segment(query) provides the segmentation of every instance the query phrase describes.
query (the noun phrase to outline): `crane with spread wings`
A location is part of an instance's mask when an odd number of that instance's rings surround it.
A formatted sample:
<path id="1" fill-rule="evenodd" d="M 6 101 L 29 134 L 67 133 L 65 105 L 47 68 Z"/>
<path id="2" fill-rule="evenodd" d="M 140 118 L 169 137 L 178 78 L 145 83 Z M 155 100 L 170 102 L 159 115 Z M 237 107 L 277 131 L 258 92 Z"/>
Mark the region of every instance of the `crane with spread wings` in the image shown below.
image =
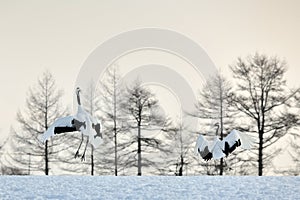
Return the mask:
<path id="1" fill-rule="evenodd" d="M 82 162 L 85 158 L 85 154 L 87 147 L 89 143 L 95 148 L 96 148 L 101 144 L 103 140 L 102 131 L 101 132 L 102 127 L 100 122 L 85 111 L 81 104 L 80 99 L 80 92 L 81 92 L 80 88 L 77 88 L 76 91 L 78 107 L 77 108 L 77 113 L 74 115 L 63 117 L 56 119 L 52 125 L 41 135 L 37 138 L 43 143 L 51 137 L 58 134 L 69 132 L 81 132 L 82 138 L 80 144 L 76 153 L 75 154 L 75 158 L 79 157 L 79 151 L 83 142 L 85 135 L 87 138 L 86 145 L 83 154 L 81 158 Z"/>
<path id="2" fill-rule="evenodd" d="M 213 141 L 210 141 L 206 140 L 204 136 L 200 134 L 197 139 L 195 148 L 195 152 L 200 154 L 201 157 L 206 161 L 213 159 L 220 159 L 224 157 L 226 157 L 231 153 L 238 147 L 249 150 L 253 147 L 255 141 L 253 137 L 247 134 L 238 131 L 234 129 L 222 140 L 221 140 L 217 137 L 215 137 Z M 219 128 L 218 124 L 215 125 Z"/>

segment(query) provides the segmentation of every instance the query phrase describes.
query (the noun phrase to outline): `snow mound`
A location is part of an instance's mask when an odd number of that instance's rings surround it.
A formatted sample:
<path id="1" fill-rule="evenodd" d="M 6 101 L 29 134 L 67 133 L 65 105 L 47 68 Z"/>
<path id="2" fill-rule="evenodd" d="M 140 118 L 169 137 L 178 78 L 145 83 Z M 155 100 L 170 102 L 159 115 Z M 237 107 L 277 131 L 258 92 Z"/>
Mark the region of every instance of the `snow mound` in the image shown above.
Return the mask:
<path id="1" fill-rule="evenodd" d="M 97 176 L 93 177 L 89 176 L 0 176 L 1 187 L 0 188 L 0 199 L 194 199 L 287 199 L 296 199 L 300 197 L 300 177 L 237 177 L 227 176 L 221 177 L 201 176 L 179 177 L 153 176 L 136 177 L 132 176 L 125 177 L 103 176 Z"/>

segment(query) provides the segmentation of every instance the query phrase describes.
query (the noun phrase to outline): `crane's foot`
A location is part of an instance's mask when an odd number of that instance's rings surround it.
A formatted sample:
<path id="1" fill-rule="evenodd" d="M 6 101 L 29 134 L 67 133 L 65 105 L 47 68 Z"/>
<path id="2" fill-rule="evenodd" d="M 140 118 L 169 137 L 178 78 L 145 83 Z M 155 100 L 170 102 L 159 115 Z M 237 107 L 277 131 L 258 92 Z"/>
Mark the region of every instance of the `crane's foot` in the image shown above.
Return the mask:
<path id="1" fill-rule="evenodd" d="M 76 152 L 74 158 L 75 156 L 75 159 L 79 157 L 79 151 Z"/>

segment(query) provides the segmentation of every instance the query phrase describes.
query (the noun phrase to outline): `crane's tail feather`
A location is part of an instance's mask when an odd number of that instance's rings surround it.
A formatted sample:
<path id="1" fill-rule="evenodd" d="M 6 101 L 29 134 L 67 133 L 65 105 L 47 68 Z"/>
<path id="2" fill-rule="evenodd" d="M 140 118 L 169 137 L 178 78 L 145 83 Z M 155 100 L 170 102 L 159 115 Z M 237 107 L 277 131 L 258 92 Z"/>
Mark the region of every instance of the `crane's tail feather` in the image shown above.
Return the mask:
<path id="1" fill-rule="evenodd" d="M 196 144 L 194 150 L 194 154 L 197 155 L 200 153 L 198 152 L 204 150 L 204 147 L 207 142 L 204 137 L 200 134 L 199 133 L 198 139 L 197 137 Z"/>
<path id="2" fill-rule="evenodd" d="M 221 141 L 218 141 L 215 145 L 213 149 L 213 158 L 216 159 L 221 159 L 221 158 L 225 157 L 225 155 L 222 150 L 221 143 Z"/>
<path id="3" fill-rule="evenodd" d="M 103 139 L 99 137 L 94 137 L 96 138 L 91 139 L 91 144 L 92 144 L 94 148 L 98 148 L 103 142 Z"/>

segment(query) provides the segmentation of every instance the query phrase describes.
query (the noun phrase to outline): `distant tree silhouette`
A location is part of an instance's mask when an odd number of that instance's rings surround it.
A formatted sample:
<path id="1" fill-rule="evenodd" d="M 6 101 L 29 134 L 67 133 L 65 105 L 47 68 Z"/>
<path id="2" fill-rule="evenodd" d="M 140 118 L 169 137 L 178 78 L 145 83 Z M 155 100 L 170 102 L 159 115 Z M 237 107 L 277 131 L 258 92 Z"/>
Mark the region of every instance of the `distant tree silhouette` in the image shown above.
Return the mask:
<path id="1" fill-rule="evenodd" d="M 122 138 L 125 134 L 121 134 L 128 130 L 126 123 L 127 118 L 126 113 L 123 112 L 122 106 L 124 103 L 125 88 L 123 85 L 119 71 L 118 65 L 114 64 L 105 71 L 103 80 L 102 80 L 99 88 L 99 92 L 101 103 L 100 111 L 103 121 L 105 140 L 103 150 L 102 160 L 103 166 L 110 174 L 113 169 L 114 176 L 118 176 L 120 170 L 125 168 L 124 160 L 127 157 L 122 155 L 122 151 L 125 147 L 124 141 Z"/>
<path id="2" fill-rule="evenodd" d="M 54 78 L 50 72 L 46 71 L 38 80 L 37 84 L 29 89 L 28 96 L 26 100 L 26 106 L 22 111 L 18 111 L 17 116 L 17 120 L 20 127 L 11 131 L 9 146 L 15 152 L 9 156 L 10 158 L 5 160 L 8 165 L 14 166 L 13 162 L 16 163 L 24 168 L 28 165 L 28 160 L 21 157 L 30 155 L 31 159 L 30 164 L 32 169 L 37 171 L 44 170 L 45 175 L 49 175 L 50 168 L 49 163 L 53 154 L 57 154 L 63 147 L 61 144 L 65 141 L 62 136 L 58 141 L 54 138 L 42 145 L 38 140 L 38 136 L 44 132 L 53 122 L 57 118 L 65 114 L 65 110 L 60 106 L 60 100 L 62 96 L 62 90 L 57 90 Z"/>
<path id="3" fill-rule="evenodd" d="M 163 157 L 164 163 L 160 169 L 161 174 L 169 175 L 169 172 L 171 172 L 171 175 L 182 176 L 184 175 L 184 171 L 187 171 L 189 164 L 193 162 L 193 158 L 191 158 L 190 151 L 193 147 L 192 145 L 194 142 L 194 137 L 191 137 L 191 134 L 188 133 L 186 127 L 182 123 L 169 121 L 169 122 L 163 129 L 166 134 L 164 134 L 164 143 L 167 143 L 167 148 L 165 148 Z"/>
<path id="4" fill-rule="evenodd" d="M 100 120 L 98 115 L 100 110 L 100 94 L 96 86 L 96 82 L 92 80 L 91 81 L 89 87 L 88 86 L 87 91 L 83 92 L 83 105 L 86 110 L 91 116 Z M 94 154 L 98 153 L 100 148 L 102 148 L 102 146 L 101 146 L 97 149 L 93 149 L 95 148 L 91 145 L 90 144 L 91 150 L 91 160 L 90 158 L 91 175 L 93 176 L 95 172 L 95 164 L 100 165 L 99 161 L 98 163 L 97 160 L 97 156 L 94 156 Z M 103 126 L 102 129 L 103 131 Z"/>
<path id="5" fill-rule="evenodd" d="M 264 164 L 269 163 L 274 156 L 278 154 L 278 149 L 268 153 L 266 151 L 281 138 L 289 132 L 297 124 L 299 120 L 297 115 L 291 112 L 292 102 L 299 89 L 292 90 L 287 87 L 284 75 L 287 69 L 285 61 L 281 61 L 276 57 L 268 57 L 265 55 L 256 53 L 255 55 L 249 56 L 246 60 L 239 58 L 238 59 L 235 64 L 230 67 L 237 86 L 232 94 L 232 102 L 237 109 L 247 117 L 252 125 L 249 130 L 256 133 L 258 137 L 258 174 L 259 176 L 263 175 Z"/>
<path id="6" fill-rule="evenodd" d="M 123 107 L 125 112 L 127 113 L 129 125 L 132 130 L 136 130 L 138 134 L 134 134 L 132 138 L 131 136 L 130 142 L 127 146 L 128 153 L 129 157 L 128 160 L 133 166 L 137 166 L 138 170 L 137 176 L 142 176 L 142 166 L 155 166 L 155 162 L 145 157 L 142 158 L 142 153 L 148 154 L 157 151 L 154 149 L 159 149 L 162 142 L 161 140 L 152 136 L 148 137 L 142 134 L 142 130 L 150 129 L 156 127 L 162 127 L 165 119 L 163 115 L 159 111 L 159 106 L 158 101 L 155 96 L 150 90 L 145 87 L 143 87 L 140 81 L 136 80 L 132 86 L 128 87 L 124 101 Z M 135 157 L 137 154 L 137 165 Z M 133 145 L 137 145 L 137 148 L 134 148 Z"/>
<path id="7" fill-rule="evenodd" d="M 211 134 L 207 136 L 215 137 L 217 135 L 221 139 L 226 136 L 225 134 L 229 133 L 234 128 L 234 121 L 236 117 L 237 112 L 232 105 L 230 99 L 231 95 L 232 87 L 228 80 L 219 72 L 217 74 L 209 78 L 206 84 L 200 92 L 199 98 L 195 106 L 195 111 L 192 115 L 200 119 L 201 127 L 203 129 L 199 132 L 204 131 L 202 134 L 211 133 Z M 223 159 L 224 158 L 220 159 L 220 163 L 215 165 L 216 168 L 215 171 L 219 171 L 219 175 L 223 175 L 224 167 L 224 163 Z M 219 130 L 215 135 L 215 129 L 211 130 L 212 128 L 212 124 L 216 124 L 214 123 L 219 123 L 220 128 L 217 130 Z"/>

